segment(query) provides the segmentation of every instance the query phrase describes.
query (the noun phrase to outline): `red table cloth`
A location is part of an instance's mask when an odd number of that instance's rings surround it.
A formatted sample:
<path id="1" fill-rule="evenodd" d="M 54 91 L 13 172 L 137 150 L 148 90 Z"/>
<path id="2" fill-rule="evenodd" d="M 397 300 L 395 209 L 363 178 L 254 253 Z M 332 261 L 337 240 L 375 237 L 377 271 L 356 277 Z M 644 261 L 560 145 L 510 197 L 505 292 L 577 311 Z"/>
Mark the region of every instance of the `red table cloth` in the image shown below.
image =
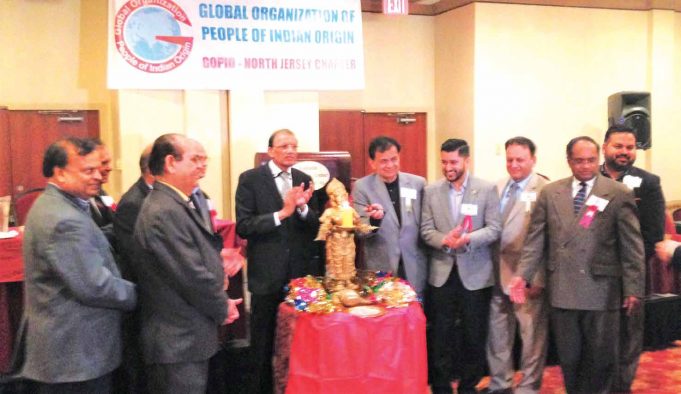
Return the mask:
<path id="1" fill-rule="evenodd" d="M 19 231 L 19 235 L 13 238 L 0 239 L 0 374 L 8 371 L 13 345 L 14 332 L 16 331 L 21 313 L 22 292 L 20 283 L 10 283 L 23 281 L 23 269 L 22 248 L 23 232 Z"/>
<path id="2" fill-rule="evenodd" d="M 296 312 L 290 305 L 281 304 L 279 308 L 274 363 L 276 392 L 281 393 L 392 393 L 428 393 L 425 325 L 426 321 L 420 303 L 412 303 L 409 307 L 389 309 L 382 317 L 363 318 L 344 313 L 318 314 Z"/>
<path id="3" fill-rule="evenodd" d="M 0 239 L 0 283 L 23 281 L 23 267 L 22 250 L 23 232 L 13 228 L 19 232 L 19 235 L 13 238 Z"/>

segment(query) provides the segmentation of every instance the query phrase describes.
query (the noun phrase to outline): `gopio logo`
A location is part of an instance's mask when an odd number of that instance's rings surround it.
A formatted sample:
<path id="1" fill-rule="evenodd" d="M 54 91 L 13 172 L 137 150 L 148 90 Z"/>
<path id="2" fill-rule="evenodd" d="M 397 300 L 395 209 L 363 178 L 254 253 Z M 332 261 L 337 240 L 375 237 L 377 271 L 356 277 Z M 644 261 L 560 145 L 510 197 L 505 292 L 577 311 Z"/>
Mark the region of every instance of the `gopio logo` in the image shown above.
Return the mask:
<path id="1" fill-rule="evenodd" d="M 191 52 L 193 44 L 193 38 L 191 34 L 191 23 L 183 9 L 171 0 L 129 0 L 117 11 L 114 21 L 114 36 L 116 48 L 125 61 L 132 66 L 142 71 L 150 73 L 164 73 L 179 67 L 188 57 Z"/>

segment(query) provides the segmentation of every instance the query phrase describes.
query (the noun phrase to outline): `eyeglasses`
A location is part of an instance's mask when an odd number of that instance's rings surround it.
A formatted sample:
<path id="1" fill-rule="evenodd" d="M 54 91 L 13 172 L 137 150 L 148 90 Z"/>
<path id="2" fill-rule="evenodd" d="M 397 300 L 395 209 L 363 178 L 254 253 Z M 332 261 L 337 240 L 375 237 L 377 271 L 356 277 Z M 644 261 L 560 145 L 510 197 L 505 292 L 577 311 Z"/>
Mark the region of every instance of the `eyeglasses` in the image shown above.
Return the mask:
<path id="1" fill-rule="evenodd" d="M 298 149 L 298 145 L 292 144 L 289 144 L 285 145 L 273 146 L 274 149 L 284 150 L 290 150 L 297 151 Z"/>
<path id="2" fill-rule="evenodd" d="M 576 165 L 591 164 L 596 164 L 598 160 L 597 156 L 596 158 L 572 158 L 568 159 L 570 162 Z"/>
<path id="3" fill-rule="evenodd" d="M 195 164 L 200 165 L 207 164 L 209 160 L 210 159 L 206 156 L 198 156 L 198 155 L 190 158 L 190 161 Z"/>

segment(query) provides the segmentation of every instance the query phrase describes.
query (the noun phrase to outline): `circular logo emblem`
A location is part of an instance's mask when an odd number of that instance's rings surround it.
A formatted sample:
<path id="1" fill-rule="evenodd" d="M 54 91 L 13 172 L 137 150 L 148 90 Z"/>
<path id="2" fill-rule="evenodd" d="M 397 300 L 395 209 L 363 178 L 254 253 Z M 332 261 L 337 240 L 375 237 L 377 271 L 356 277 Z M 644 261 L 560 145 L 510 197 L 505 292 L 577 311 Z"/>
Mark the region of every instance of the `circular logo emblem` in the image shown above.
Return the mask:
<path id="1" fill-rule="evenodd" d="M 293 165 L 293 167 L 305 173 L 311 177 L 315 187 L 315 190 L 318 190 L 322 188 L 327 184 L 330 179 L 330 173 L 328 168 L 321 163 L 314 161 L 301 161 Z"/>
<path id="2" fill-rule="evenodd" d="M 193 44 L 193 38 L 191 34 L 191 24 L 185 12 L 175 3 L 171 0 L 130 0 L 119 9 L 115 16 L 114 37 L 117 50 L 126 62 L 139 70 L 151 73 L 162 73 L 170 71 L 178 67 L 189 57 Z"/>

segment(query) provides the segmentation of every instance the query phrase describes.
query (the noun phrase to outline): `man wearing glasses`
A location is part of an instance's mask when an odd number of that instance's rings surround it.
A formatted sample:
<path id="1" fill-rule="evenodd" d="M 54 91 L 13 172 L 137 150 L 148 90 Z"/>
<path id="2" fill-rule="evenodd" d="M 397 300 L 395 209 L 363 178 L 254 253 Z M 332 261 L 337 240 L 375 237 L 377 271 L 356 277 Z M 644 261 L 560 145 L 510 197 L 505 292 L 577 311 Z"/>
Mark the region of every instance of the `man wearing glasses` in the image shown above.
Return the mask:
<path id="1" fill-rule="evenodd" d="M 618 349 L 620 313 L 621 308 L 630 315 L 639 308 L 644 289 L 644 258 L 643 243 L 633 193 L 626 186 L 598 174 L 599 146 L 592 138 L 583 136 L 572 139 L 566 147 L 567 160 L 573 175 L 548 185 L 542 190 L 532 214 L 527 237 L 522 252 L 518 274 L 510 282 L 510 299 L 518 304 L 526 302 L 526 284 L 530 282 L 537 271 L 546 269 L 546 287 L 551 307 L 550 316 L 556 339 L 556 345 L 567 393 L 608 393 L 616 368 Z"/>
<path id="2" fill-rule="evenodd" d="M 309 203 L 314 190 L 311 177 L 292 167 L 297 161 L 297 140 L 293 132 L 287 129 L 274 131 L 268 141 L 268 154 L 271 159 L 267 164 L 244 172 L 240 175 L 236 193 L 237 234 L 247 240 L 248 278 L 248 287 L 251 294 L 251 317 L 250 322 L 252 355 L 255 366 L 254 381 L 249 393 L 273 393 L 272 365 L 273 343 L 275 334 L 277 309 L 285 296 L 284 287 L 290 279 L 304 276 L 315 272 L 312 266 L 312 250 L 319 224 L 318 215 L 312 208 L 315 204 Z"/>

